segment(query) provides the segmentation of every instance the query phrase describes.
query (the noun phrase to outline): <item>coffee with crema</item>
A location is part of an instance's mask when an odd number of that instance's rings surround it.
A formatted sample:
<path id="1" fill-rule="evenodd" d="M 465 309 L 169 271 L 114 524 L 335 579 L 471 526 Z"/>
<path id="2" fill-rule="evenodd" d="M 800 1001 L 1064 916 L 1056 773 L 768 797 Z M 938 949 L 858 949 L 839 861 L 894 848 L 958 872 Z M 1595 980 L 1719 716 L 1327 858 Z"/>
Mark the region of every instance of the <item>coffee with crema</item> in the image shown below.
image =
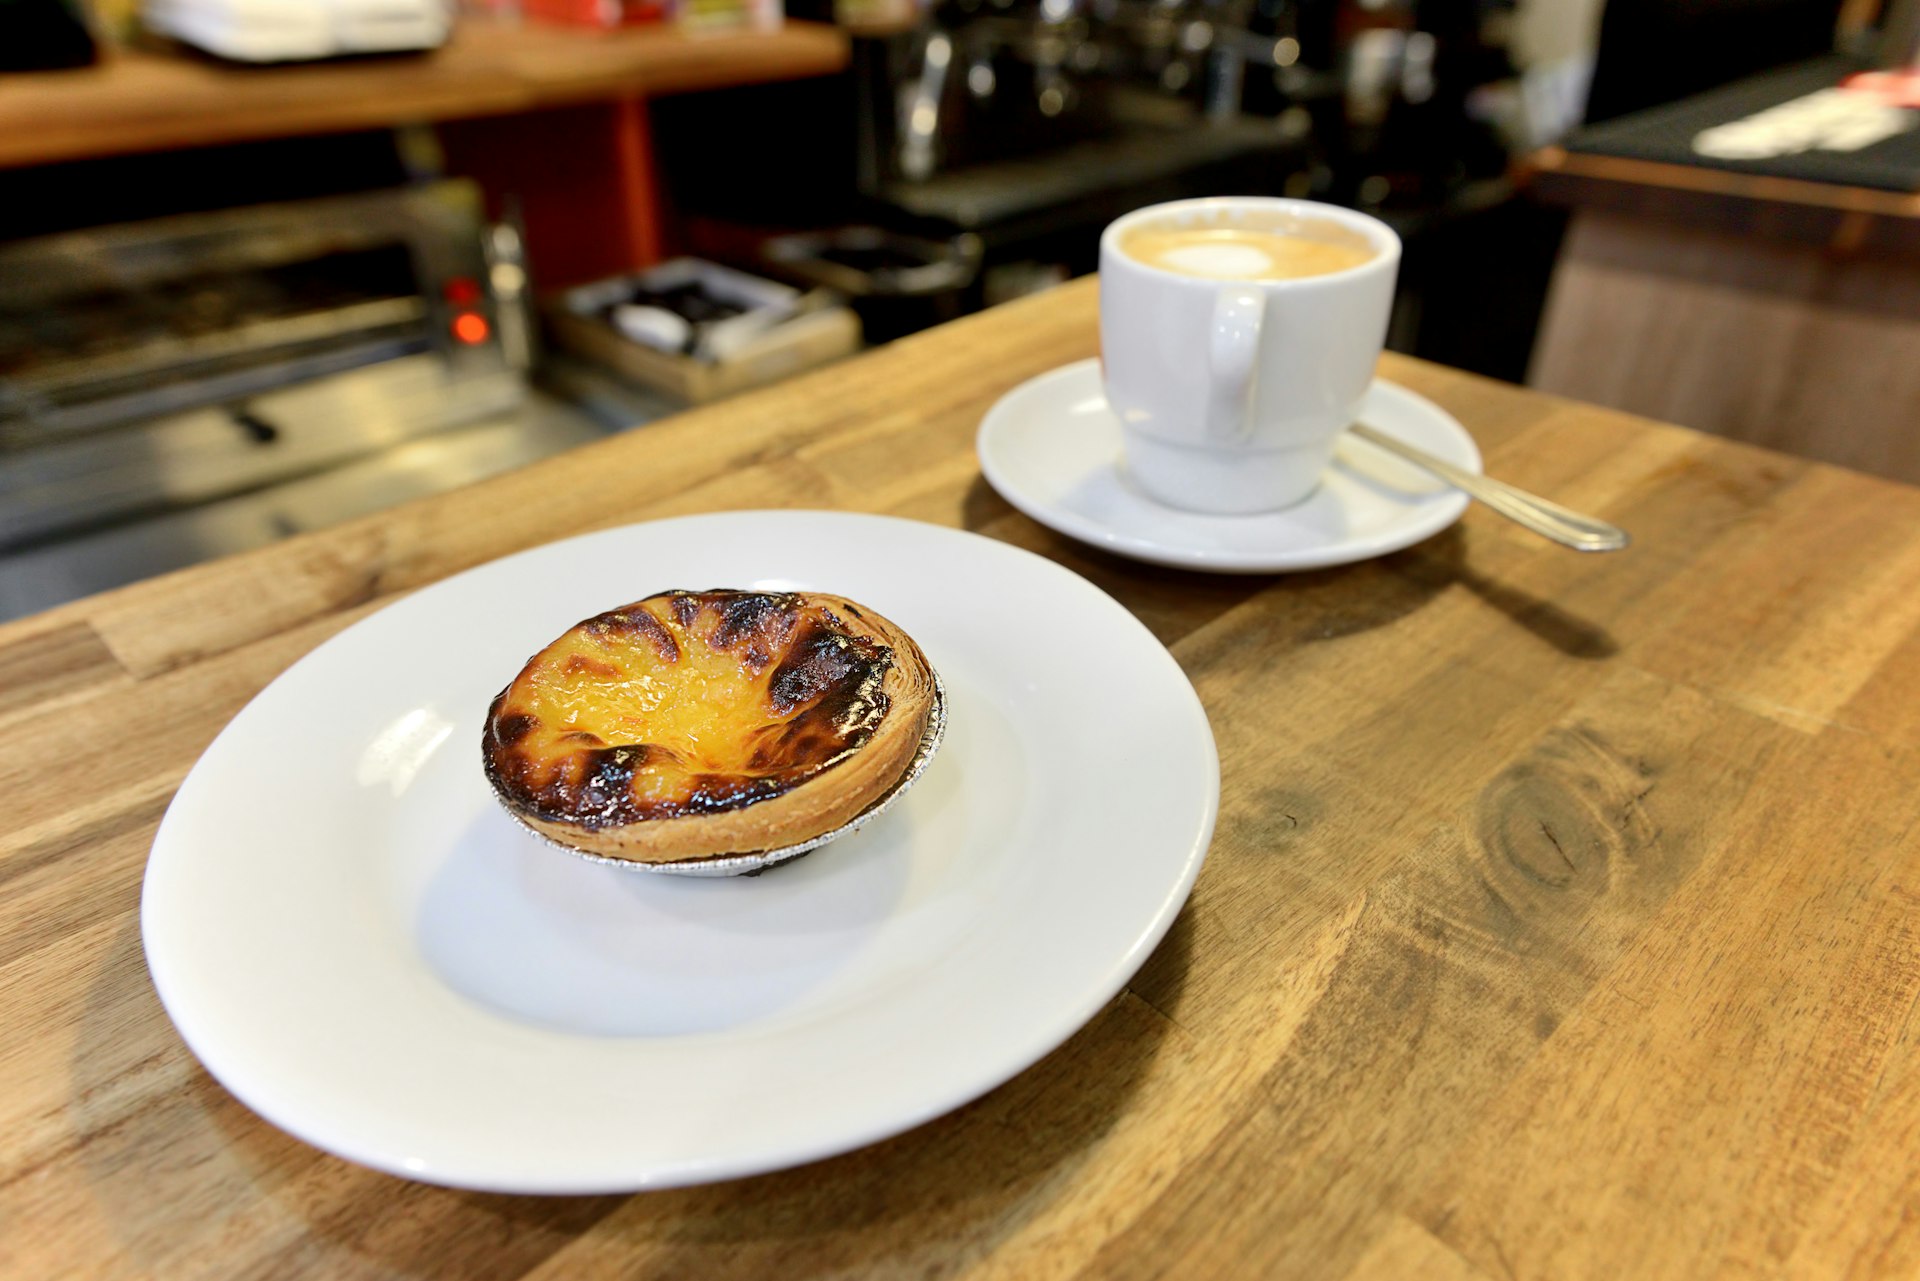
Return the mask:
<path id="1" fill-rule="evenodd" d="M 1184 275 L 1221 280 L 1281 280 L 1319 276 L 1348 270 L 1375 258 L 1377 250 L 1362 236 L 1336 224 L 1302 221 L 1286 230 L 1246 226 L 1145 226 L 1124 234 L 1119 245 L 1127 256 L 1149 266 Z"/>
<path id="2" fill-rule="evenodd" d="M 1099 293 L 1103 392 L 1123 437 L 1125 475 L 1143 497 L 1177 510 L 1230 516 L 1276 511 L 1308 498 L 1326 474 L 1344 429 L 1355 420 L 1373 379 L 1389 321 L 1402 246 L 1391 227 L 1365 214 L 1313 202 L 1272 197 L 1213 197 L 1150 206 L 1122 216 L 1101 233 Z"/>

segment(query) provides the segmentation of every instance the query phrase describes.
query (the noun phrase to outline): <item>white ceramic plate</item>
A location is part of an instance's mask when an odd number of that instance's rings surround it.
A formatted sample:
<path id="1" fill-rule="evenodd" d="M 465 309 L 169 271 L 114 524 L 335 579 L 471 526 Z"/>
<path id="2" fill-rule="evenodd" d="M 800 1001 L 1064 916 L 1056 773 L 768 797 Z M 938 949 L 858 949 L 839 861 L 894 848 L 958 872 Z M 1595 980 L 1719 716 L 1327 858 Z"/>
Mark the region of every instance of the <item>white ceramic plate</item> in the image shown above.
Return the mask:
<path id="1" fill-rule="evenodd" d="M 262 1116 L 321 1148 L 387 1171 L 454 1186 L 525 1192 L 603 1192 L 706 1181 L 769 1170 L 847 1150 L 914 1126 L 990 1090 L 1060 1044 L 1119 989 L 1159 941 L 1187 896 L 1211 836 L 1218 799 L 1218 764 L 1205 714 L 1176 662 L 1140 623 L 1092 585 L 1046 560 L 976 536 L 910 522 L 833 513 L 766 512 L 702 516 L 610 530 L 523 553 L 433 585 L 348 629 L 296 664 L 251 702 L 209 747 L 175 797 L 155 839 L 141 903 L 144 943 L 156 988 L 183 1037 L 212 1074 Z M 587 863 L 537 843 L 498 810 L 481 772 L 479 740 L 488 701 L 534 651 L 581 618 L 661 589 L 714 586 L 831 590 L 872 605 L 919 639 L 949 691 L 948 737 L 917 787 L 868 827 L 755 879 L 665 878 Z"/>
<path id="2" fill-rule="evenodd" d="M 1469 499 L 1419 470 L 1352 436 L 1342 437 L 1332 470 L 1307 500 L 1278 512 L 1247 516 L 1213 516 L 1177 510 L 1145 497 L 1124 474 L 1121 426 L 1104 399 L 1097 359 L 1067 365 L 1023 383 L 998 401 L 984 418 L 976 442 L 982 470 L 991 485 L 1014 507 L 1058 532 L 1121 556 L 1169 566 L 1232 573 L 1285 572 L 1345 564 L 1397 551 L 1438 533 L 1459 519 Z M 1361 420 L 1467 470 L 1481 471 L 1481 458 L 1472 438 L 1453 417 L 1423 397 L 1377 378 L 1362 403 Z"/>

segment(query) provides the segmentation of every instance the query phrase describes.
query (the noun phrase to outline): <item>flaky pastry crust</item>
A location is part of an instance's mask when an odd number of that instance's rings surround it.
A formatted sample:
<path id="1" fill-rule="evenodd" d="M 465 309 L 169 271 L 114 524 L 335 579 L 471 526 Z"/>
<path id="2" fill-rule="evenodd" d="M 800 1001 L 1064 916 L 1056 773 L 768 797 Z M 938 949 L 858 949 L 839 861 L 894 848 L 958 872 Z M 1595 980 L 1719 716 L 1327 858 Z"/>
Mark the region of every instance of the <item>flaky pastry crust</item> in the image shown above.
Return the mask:
<path id="1" fill-rule="evenodd" d="M 933 714 L 937 685 L 931 666 L 914 640 L 887 619 L 845 598 L 820 593 L 667 591 L 584 620 L 534 656 L 490 707 L 483 737 L 485 772 L 500 802 L 522 823 L 551 841 L 600 857 L 654 865 L 717 858 L 791 846 L 844 826 L 891 790 L 909 769 Z"/>

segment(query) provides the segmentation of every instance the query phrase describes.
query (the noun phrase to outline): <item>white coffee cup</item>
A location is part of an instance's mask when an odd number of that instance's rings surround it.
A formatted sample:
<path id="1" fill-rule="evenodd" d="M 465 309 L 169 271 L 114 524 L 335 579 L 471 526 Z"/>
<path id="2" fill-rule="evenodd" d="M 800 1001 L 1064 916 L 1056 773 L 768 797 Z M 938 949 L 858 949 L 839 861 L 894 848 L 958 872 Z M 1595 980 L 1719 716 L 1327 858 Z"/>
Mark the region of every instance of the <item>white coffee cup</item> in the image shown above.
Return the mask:
<path id="1" fill-rule="evenodd" d="M 1146 495 L 1170 505 L 1200 512 L 1235 514 L 1274 510 L 1301 501 L 1314 490 L 1330 462 L 1338 434 L 1351 422 L 1383 348 L 1401 250 L 1398 236 L 1381 221 L 1354 211 L 1308 201 L 1262 197 L 1223 197 L 1160 204 L 1129 213 L 1106 227 L 1100 246 L 1100 316 L 1103 377 L 1108 401 L 1124 428 L 1127 471 Z M 1344 240 L 1373 250 L 1367 260 L 1341 271 L 1281 279 L 1245 279 L 1151 266 L 1125 252 L 1122 243 L 1136 232 L 1204 227 L 1258 228 L 1297 236 L 1336 227 Z M 1215 269 L 1238 270 L 1230 259 L 1214 261 Z"/>

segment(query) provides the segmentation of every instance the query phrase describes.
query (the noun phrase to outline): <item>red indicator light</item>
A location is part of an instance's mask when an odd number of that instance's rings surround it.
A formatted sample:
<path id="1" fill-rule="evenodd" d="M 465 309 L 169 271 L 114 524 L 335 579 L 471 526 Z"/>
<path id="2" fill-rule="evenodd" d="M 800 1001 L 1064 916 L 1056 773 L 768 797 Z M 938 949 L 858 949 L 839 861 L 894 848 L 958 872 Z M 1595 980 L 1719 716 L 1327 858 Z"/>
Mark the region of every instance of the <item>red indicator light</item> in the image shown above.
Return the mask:
<path id="1" fill-rule="evenodd" d="M 491 327 L 484 316 L 473 312 L 463 312 L 455 317 L 451 324 L 451 332 L 456 340 L 467 345 L 478 345 L 487 341 L 491 332 Z"/>
<path id="2" fill-rule="evenodd" d="M 479 284 L 475 279 L 467 277 L 454 277 L 446 281 L 443 286 L 443 296 L 447 302 L 457 307 L 467 307 L 479 301 L 482 292 Z"/>

